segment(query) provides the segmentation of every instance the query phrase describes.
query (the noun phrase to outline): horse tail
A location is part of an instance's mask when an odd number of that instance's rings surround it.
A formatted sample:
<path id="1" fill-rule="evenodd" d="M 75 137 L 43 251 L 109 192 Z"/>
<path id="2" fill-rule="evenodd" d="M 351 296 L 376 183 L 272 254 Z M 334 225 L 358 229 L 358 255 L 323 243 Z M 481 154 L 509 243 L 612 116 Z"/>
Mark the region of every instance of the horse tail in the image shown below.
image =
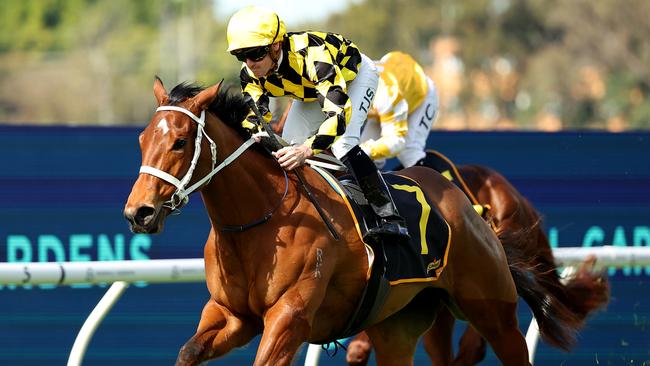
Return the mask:
<path id="1" fill-rule="evenodd" d="M 594 311 L 606 305 L 609 300 L 609 285 L 605 276 L 601 273 L 595 273 L 593 270 L 597 257 L 591 256 L 582 263 L 575 275 L 571 276 L 564 286 L 569 301 L 568 305 L 577 316 L 583 320 Z"/>
<path id="2" fill-rule="evenodd" d="M 523 298 L 530 307 L 537 322 L 542 339 L 548 343 L 568 352 L 576 342 L 576 335 L 584 320 L 567 305 L 569 298 L 555 271 L 555 267 L 551 264 L 540 262 L 539 257 L 531 256 L 526 251 L 527 246 L 526 242 L 536 235 L 535 231 L 539 229 L 539 221 L 532 226 L 515 230 L 509 230 L 505 228 L 497 228 L 497 234 L 502 243 L 508 260 L 509 268 L 517 289 L 519 296 Z M 532 247 L 538 247 L 534 243 Z"/>
<path id="3" fill-rule="evenodd" d="M 560 279 L 548 239 L 541 225 L 541 216 L 528 200 L 520 193 L 500 173 L 485 167 L 473 165 L 461 167 L 462 176 L 481 203 L 490 203 L 495 209 L 495 230 L 503 246 L 518 293 L 529 305 L 538 323 L 542 338 L 550 344 L 567 351 L 574 344 L 577 331 L 581 328 L 589 314 L 605 305 L 609 299 L 609 286 L 605 274 L 592 272 L 595 259 L 586 260 L 576 274 L 563 283 Z"/>

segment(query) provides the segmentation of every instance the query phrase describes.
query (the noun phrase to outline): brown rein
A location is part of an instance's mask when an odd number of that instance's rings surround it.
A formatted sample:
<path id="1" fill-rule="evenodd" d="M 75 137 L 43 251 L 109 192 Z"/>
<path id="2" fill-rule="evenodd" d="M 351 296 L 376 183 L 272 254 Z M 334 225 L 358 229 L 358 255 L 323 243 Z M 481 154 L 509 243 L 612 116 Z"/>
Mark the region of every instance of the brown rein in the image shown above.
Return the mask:
<path id="1" fill-rule="evenodd" d="M 301 171 L 297 169 L 292 170 L 296 175 L 300 183 L 308 198 L 312 203 L 316 209 L 322 220 L 324 222 L 333 238 L 338 241 L 340 237 L 329 218 L 318 202 L 306 183 L 303 175 Z M 271 140 L 274 149 L 279 149 L 283 147 L 281 143 L 277 139 L 274 131 L 261 114 L 255 102 L 251 99 L 249 101 L 249 106 L 254 112 L 258 120 L 259 121 Z"/>

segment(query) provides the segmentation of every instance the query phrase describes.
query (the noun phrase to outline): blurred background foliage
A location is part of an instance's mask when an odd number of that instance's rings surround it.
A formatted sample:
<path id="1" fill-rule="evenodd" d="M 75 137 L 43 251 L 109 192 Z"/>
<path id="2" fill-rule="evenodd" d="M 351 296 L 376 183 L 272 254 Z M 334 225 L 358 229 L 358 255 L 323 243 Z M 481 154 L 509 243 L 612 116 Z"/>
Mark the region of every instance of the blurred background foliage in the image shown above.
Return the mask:
<path id="1" fill-rule="evenodd" d="M 434 128 L 463 129 L 534 129 L 549 130 L 593 128 L 620 131 L 632 129 L 650 129 L 650 0 L 358 0 L 351 1 L 347 9 L 315 23 L 286 24 L 290 31 L 311 29 L 338 32 L 353 40 L 366 54 L 375 59 L 392 50 L 401 50 L 412 54 L 435 81 L 441 93 L 441 115 Z M 214 0 L 0 0 L 0 119 L 1 123 L 58 124 L 142 125 L 149 121 L 154 105 L 151 89 L 154 75 L 159 75 L 169 88 L 182 81 L 197 81 L 207 86 L 223 79 L 237 84 L 239 63 L 226 52 L 225 29 L 229 15 L 217 13 Z"/>

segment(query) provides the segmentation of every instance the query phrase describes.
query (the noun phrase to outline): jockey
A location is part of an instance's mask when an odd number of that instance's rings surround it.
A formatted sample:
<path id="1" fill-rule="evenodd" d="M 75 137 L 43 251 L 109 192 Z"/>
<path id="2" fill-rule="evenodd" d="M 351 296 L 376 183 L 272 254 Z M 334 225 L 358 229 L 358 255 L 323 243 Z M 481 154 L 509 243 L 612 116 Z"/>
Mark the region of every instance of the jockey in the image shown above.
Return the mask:
<path id="1" fill-rule="evenodd" d="M 397 157 L 402 166 L 395 169 L 414 166 L 425 166 L 436 170 L 455 183 L 468 197 L 472 202 L 476 211 L 482 216 L 487 214 L 487 208 L 479 204 L 467 188 L 461 176 L 457 174 L 451 162 L 437 153 L 424 151 L 431 127 L 438 115 L 439 97 L 433 80 L 426 75 L 420 65 L 408 54 L 397 51 L 387 53 L 376 63 L 380 76 L 377 89 L 368 120 L 361 135 L 361 147 L 379 168 L 383 167 L 388 158 Z"/>
<path id="2" fill-rule="evenodd" d="M 416 165 L 425 157 L 425 147 L 427 138 L 438 113 L 439 103 L 438 94 L 434 83 L 424 72 L 422 68 L 410 55 L 397 51 L 385 54 L 376 64 L 380 76 L 376 93 L 368 121 L 361 135 L 361 148 L 375 161 L 378 166 L 382 167 L 388 158 L 397 157 L 401 164 L 405 167 Z"/>
<path id="3" fill-rule="evenodd" d="M 334 155 L 344 163 L 356 179 L 375 213 L 379 216 L 380 225 L 367 233 L 364 239 L 379 240 L 387 236 L 401 242 L 409 240 L 408 232 L 403 218 L 399 215 L 385 182 L 373 162 L 359 146 L 360 130 L 365 120 L 377 87 L 378 75 L 373 62 L 359 51 L 355 44 L 338 34 L 308 31 L 287 33 L 284 24 L 276 13 L 257 7 L 246 7 L 235 13 L 230 19 L 227 29 L 228 51 L 243 63 L 240 74 L 241 87 L 245 98 L 254 103 L 268 123 L 271 119 L 269 108 L 269 97 L 287 96 L 295 100 L 286 120 L 282 137 L 292 144 L 273 153 L 286 171 L 303 165 L 306 159 L 330 147 Z M 260 127 L 252 110 L 248 117 L 242 122 L 243 126 L 254 132 Z"/>

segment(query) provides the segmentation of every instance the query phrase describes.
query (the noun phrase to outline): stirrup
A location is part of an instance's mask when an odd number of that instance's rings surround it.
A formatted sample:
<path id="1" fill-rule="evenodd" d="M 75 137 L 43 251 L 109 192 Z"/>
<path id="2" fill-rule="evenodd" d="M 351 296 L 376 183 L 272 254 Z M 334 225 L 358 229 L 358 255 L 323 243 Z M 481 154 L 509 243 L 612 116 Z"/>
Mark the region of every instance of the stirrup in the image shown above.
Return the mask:
<path id="1" fill-rule="evenodd" d="M 382 218 L 379 226 L 372 228 L 365 234 L 363 239 L 377 242 L 384 241 L 396 242 L 400 244 L 407 244 L 411 239 L 406 226 L 401 220 L 390 221 Z"/>

